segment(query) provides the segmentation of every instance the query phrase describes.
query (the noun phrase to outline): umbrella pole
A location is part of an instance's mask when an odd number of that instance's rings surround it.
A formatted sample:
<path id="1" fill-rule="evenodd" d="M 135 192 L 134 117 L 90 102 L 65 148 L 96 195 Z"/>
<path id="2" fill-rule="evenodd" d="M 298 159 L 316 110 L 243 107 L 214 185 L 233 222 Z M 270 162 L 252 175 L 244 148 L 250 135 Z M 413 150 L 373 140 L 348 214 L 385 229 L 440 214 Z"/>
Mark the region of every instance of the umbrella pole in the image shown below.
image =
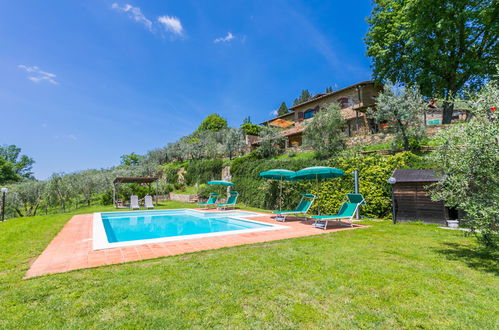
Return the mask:
<path id="1" fill-rule="evenodd" d="M 319 183 L 318 176 L 316 173 L 316 177 L 317 193 L 318 209 L 318 215 L 320 215 L 320 188 Z"/>
<path id="2" fill-rule="evenodd" d="M 282 211 L 282 177 L 279 183 L 280 190 L 279 195 L 279 211 Z"/>

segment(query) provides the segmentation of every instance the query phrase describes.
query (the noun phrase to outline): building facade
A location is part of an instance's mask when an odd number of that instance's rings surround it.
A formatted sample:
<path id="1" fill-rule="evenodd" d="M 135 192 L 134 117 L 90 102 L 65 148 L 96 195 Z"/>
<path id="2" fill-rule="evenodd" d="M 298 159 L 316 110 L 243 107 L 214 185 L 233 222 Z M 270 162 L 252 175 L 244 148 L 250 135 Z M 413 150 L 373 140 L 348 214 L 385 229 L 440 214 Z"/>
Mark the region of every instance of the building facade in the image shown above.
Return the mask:
<path id="1" fill-rule="evenodd" d="M 348 136 L 364 135 L 370 133 L 375 133 L 377 129 L 376 125 L 367 119 L 366 112 L 369 108 L 374 108 L 375 104 L 375 97 L 382 91 L 382 85 L 376 83 L 372 81 L 365 81 L 329 93 L 319 94 L 315 95 L 312 99 L 294 106 L 290 108 L 288 113 L 271 119 L 260 124 L 264 126 L 284 128 L 281 133 L 287 138 L 286 147 L 297 147 L 301 146 L 303 132 L 306 122 L 314 117 L 317 112 L 327 108 L 330 104 L 335 102 L 339 104 L 341 113 L 347 124 L 345 129 Z"/>

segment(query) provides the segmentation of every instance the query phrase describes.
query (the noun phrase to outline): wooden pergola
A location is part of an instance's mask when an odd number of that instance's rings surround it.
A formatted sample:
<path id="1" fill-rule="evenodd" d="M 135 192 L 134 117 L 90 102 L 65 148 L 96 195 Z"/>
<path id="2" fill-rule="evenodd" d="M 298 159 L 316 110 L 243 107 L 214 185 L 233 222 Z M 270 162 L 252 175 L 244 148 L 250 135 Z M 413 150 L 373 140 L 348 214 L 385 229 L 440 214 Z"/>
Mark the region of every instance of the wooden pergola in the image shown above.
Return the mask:
<path id="1" fill-rule="evenodd" d="M 151 190 L 151 184 L 155 182 L 156 182 L 156 191 L 154 196 L 156 207 L 158 204 L 158 199 L 157 195 L 158 189 L 158 183 L 159 177 L 116 177 L 113 182 L 113 203 L 115 207 L 117 207 L 116 202 L 116 196 L 118 191 L 117 186 L 117 185 L 125 183 L 147 184 L 149 188 L 149 194 Z"/>

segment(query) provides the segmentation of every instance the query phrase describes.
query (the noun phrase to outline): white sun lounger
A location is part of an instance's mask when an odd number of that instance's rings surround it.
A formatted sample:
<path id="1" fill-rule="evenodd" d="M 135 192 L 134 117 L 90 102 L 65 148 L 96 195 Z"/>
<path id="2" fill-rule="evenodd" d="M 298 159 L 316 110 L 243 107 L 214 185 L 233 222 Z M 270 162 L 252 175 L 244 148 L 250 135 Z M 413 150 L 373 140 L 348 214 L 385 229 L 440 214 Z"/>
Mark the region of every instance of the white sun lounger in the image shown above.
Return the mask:
<path id="1" fill-rule="evenodd" d="M 147 195 L 144 198 L 144 204 L 145 208 L 149 209 L 153 209 L 154 207 L 152 197 L 153 196 Z"/>

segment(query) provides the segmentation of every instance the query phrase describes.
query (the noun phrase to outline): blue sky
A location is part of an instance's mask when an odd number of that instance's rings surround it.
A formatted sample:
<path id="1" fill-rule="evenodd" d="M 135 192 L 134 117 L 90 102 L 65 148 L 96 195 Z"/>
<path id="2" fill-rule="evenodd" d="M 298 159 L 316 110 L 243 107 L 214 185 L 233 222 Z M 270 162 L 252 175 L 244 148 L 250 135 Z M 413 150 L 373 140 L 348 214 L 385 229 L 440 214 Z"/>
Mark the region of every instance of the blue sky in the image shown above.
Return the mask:
<path id="1" fill-rule="evenodd" d="M 290 105 L 303 89 L 309 89 L 312 93 L 323 92 L 326 87 L 341 88 L 370 78 L 371 72 L 363 41 L 367 28 L 365 20 L 371 9 L 371 1 L 173 1 L 108 1 L 104 0 L 68 1 L 19 1 L 0 2 L 0 144 L 15 144 L 36 161 L 34 171 L 37 178 L 44 179 L 54 172 L 69 172 L 91 168 L 104 168 L 118 164 L 120 155 L 134 152 L 142 154 L 171 142 L 195 130 L 204 117 L 215 112 L 225 117 L 231 126 L 239 126 L 248 114 L 254 123 L 267 120 L 283 100 Z"/>

